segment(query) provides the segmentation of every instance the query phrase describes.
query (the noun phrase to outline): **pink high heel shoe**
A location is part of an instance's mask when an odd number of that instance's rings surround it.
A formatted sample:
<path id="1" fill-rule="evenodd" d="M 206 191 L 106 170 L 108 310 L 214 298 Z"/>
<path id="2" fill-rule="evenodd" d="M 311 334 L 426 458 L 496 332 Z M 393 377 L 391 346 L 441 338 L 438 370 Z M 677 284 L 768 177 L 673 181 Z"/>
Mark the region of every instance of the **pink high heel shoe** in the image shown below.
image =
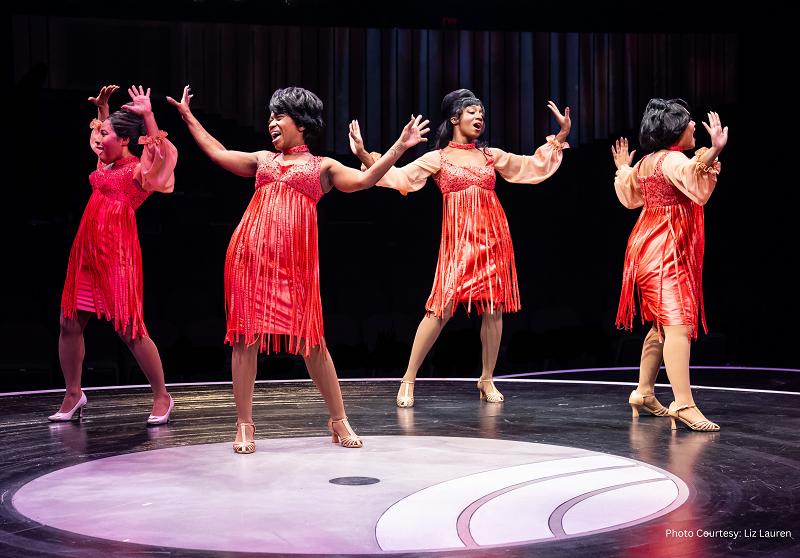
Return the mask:
<path id="1" fill-rule="evenodd" d="M 75 412 L 78 411 L 79 417 L 80 419 L 82 416 L 82 408 L 86 405 L 87 401 L 85 394 L 81 391 L 81 397 L 74 407 L 68 412 L 59 412 L 52 415 L 48 417 L 49 420 L 55 422 L 62 422 L 69 421 L 72 419 Z"/>
<path id="2" fill-rule="evenodd" d="M 146 421 L 148 425 L 161 425 L 167 423 L 169 420 L 171 412 L 174 407 L 174 401 L 170 395 L 170 402 L 169 407 L 166 414 L 161 416 L 156 416 L 151 414 Z"/>

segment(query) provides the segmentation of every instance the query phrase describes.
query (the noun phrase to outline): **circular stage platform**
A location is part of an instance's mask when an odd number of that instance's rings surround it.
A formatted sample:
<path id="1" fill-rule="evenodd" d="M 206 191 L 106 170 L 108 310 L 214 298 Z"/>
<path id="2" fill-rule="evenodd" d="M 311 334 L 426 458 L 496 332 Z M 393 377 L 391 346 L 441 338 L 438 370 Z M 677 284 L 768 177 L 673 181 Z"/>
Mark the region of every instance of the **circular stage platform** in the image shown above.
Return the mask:
<path id="1" fill-rule="evenodd" d="M 510 556 L 796 556 L 799 552 L 800 455 L 798 445 L 800 393 L 726 387 L 695 390 L 703 413 L 723 426 L 717 434 L 670 430 L 670 419 L 648 416 L 632 421 L 626 399 L 632 387 L 621 382 L 527 378 L 498 380 L 505 404 L 479 402 L 474 380 L 419 380 L 415 407 L 401 410 L 393 404 L 398 381 L 362 380 L 341 382 L 350 421 L 365 443 L 362 449 L 344 449 L 326 436 L 326 409 L 311 382 L 264 382 L 257 385 L 254 418 L 259 428 L 254 455 L 237 455 L 232 450 L 235 416 L 230 384 L 171 386 L 176 406 L 170 425 L 147 428 L 150 394 L 144 388 L 86 389 L 89 402 L 81 421 L 48 424 L 45 417 L 59 405 L 61 392 L 0 396 L 0 557 L 119 556 L 351 555 Z M 671 400 L 667 386 L 655 391 L 665 405 Z"/>

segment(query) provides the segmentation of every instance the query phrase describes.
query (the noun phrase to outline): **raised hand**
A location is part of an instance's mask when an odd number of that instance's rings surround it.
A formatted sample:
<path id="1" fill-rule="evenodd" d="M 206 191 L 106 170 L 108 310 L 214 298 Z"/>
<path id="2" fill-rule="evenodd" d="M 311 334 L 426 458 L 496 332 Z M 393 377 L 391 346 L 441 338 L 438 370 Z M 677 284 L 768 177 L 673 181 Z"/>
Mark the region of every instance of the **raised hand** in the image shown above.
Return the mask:
<path id="1" fill-rule="evenodd" d="M 359 124 L 357 120 L 352 120 L 349 126 L 349 139 L 351 151 L 357 156 L 366 152 L 360 130 Z"/>
<path id="2" fill-rule="evenodd" d="M 715 112 L 709 112 L 708 115 L 709 123 L 703 122 L 704 126 L 710 135 L 712 144 L 712 148 L 716 148 L 717 151 L 721 151 L 727 143 L 728 137 L 728 127 L 722 127 L 719 115 Z"/>
<path id="3" fill-rule="evenodd" d="M 134 104 L 132 105 L 123 105 L 121 108 L 132 112 L 138 115 L 143 116 L 152 112 L 150 97 L 150 88 L 145 92 L 141 85 L 137 90 L 136 86 L 133 86 L 127 90 Z"/>
<path id="4" fill-rule="evenodd" d="M 553 101 L 548 101 L 548 108 L 552 111 L 555 116 L 560 127 L 562 132 L 566 135 L 569 131 L 571 127 L 571 120 L 569 114 L 570 110 L 569 107 L 566 107 L 563 115 Z"/>
<path id="5" fill-rule="evenodd" d="M 416 145 L 421 142 L 426 142 L 429 140 L 423 137 L 429 130 L 429 128 L 421 129 L 428 124 L 430 120 L 426 120 L 423 122 L 419 122 L 423 116 L 419 115 L 415 118 L 412 114 L 412 117 L 408 124 L 404 127 L 400 137 L 400 142 L 403 146 L 405 150 Z"/>
<path id="6" fill-rule="evenodd" d="M 112 93 L 119 89 L 119 87 L 115 85 L 109 85 L 101 88 L 101 89 L 97 97 L 90 97 L 87 99 L 98 107 L 107 107 L 109 98 Z"/>
<path id="7" fill-rule="evenodd" d="M 616 141 L 616 146 L 612 145 L 611 149 L 616 167 L 619 169 L 624 165 L 632 166 L 631 165 L 636 150 L 628 154 L 628 140 L 624 138 L 621 138 Z"/>
<path id="8" fill-rule="evenodd" d="M 167 100 L 178 109 L 182 116 L 183 117 L 191 113 L 189 106 L 190 105 L 190 101 L 193 96 L 190 92 L 191 90 L 190 85 L 185 85 L 182 98 L 180 102 L 177 101 L 171 97 L 167 96 Z"/>

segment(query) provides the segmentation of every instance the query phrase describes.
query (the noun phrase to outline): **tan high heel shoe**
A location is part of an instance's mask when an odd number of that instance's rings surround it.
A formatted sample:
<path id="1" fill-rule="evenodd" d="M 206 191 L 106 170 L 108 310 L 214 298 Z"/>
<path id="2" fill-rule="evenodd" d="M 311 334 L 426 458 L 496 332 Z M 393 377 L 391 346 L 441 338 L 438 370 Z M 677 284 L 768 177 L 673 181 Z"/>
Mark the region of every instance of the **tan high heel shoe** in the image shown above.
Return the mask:
<path id="1" fill-rule="evenodd" d="M 396 399 L 396 403 L 398 407 L 412 407 L 414 404 L 414 398 L 413 394 L 409 396 L 409 388 L 405 385 L 405 395 L 403 396 L 398 395 Z M 404 387 L 403 384 L 407 384 L 413 386 L 415 382 L 411 381 L 401 380 L 401 388 Z"/>
<path id="2" fill-rule="evenodd" d="M 479 390 L 480 394 L 480 399 L 492 403 L 499 403 L 504 401 L 504 396 L 497 389 L 492 380 L 479 380 L 477 386 Z M 494 391 L 492 392 L 487 392 L 481 387 L 481 383 L 485 382 L 490 383 Z"/>
<path id="3" fill-rule="evenodd" d="M 332 443 L 340 443 L 340 438 L 337 433 L 333 429 L 333 422 L 341 422 L 345 427 L 349 435 L 341 437 L 341 446 L 348 448 L 359 448 L 363 446 L 363 442 L 361 438 L 355 434 L 349 424 L 347 416 L 342 419 L 334 420 L 331 418 L 328 425 L 330 431 L 332 435 Z"/>
<path id="4" fill-rule="evenodd" d="M 649 397 L 655 399 L 655 394 L 644 395 L 640 394 L 635 390 L 630 393 L 629 402 L 632 408 L 632 417 L 635 418 L 639 417 L 638 409 L 642 407 L 655 416 L 668 416 L 668 409 L 655 400 L 655 402 L 659 407 L 651 406 L 645 403 L 645 399 Z"/>
<path id="5" fill-rule="evenodd" d="M 720 429 L 719 425 L 708 420 L 704 417 L 695 404 L 689 405 L 685 405 L 678 407 L 674 401 L 669 405 L 668 413 L 671 419 L 671 430 L 677 430 L 676 418 L 685 423 L 691 430 L 698 431 L 712 432 L 719 431 Z M 680 416 L 680 411 L 691 408 L 695 408 L 702 418 L 701 420 L 691 423 Z"/>
<path id="6" fill-rule="evenodd" d="M 255 435 L 256 427 L 254 423 L 240 423 L 236 423 L 237 428 L 241 428 L 242 438 L 242 442 L 234 442 L 233 448 L 236 453 L 243 454 L 249 454 L 254 452 L 255 448 L 255 440 L 247 440 L 246 433 L 246 426 L 252 426 L 254 430 L 253 434 Z"/>

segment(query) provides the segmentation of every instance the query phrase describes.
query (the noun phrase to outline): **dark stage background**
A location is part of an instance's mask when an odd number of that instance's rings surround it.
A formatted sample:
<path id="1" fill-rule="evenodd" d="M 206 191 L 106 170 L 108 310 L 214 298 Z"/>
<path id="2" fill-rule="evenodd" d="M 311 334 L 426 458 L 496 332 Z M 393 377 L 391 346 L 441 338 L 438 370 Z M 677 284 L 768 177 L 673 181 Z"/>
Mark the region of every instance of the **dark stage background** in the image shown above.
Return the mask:
<path id="1" fill-rule="evenodd" d="M 797 181 L 782 145 L 793 133 L 780 99 L 790 100 L 788 76 L 792 74 L 790 40 L 751 14 L 732 12 L 704 16 L 697 7 L 630 7 L 621 12 L 579 0 L 558 4 L 408 2 L 398 6 L 311 1 L 86 2 L 30 2 L 3 16 L 2 131 L 3 180 L 0 387 L 2 391 L 63 386 L 57 358 L 58 309 L 69 250 L 91 190 L 87 178 L 96 161 L 87 144 L 89 122 L 96 113 L 86 98 L 105 84 L 152 86 L 156 120 L 180 151 L 174 195 L 154 195 L 137 211 L 144 263 L 146 324 L 161 351 L 168 381 L 222 381 L 230 378 L 230 347 L 224 347 L 223 264 L 228 241 L 252 194 L 254 183 L 221 170 L 201 153 L 165 95 L 179 96 L 184 83 L 194 86 L 193 108 L 204 126 L 228 148 L 251 151 L 270 147 L 265 108 L 273 89 L 296 84 L 315 91 L 326 105 L 326 130 L 311 149 L 355 167 L 347 142 L 347 122 L 359 118 L 369 150 L 386 150 L 411 113 L 422 113 L 437 125 L 442 95 L 461 86 L 471 89 L 486 102 L 489 145 L 529 155 L 557 128 L 546 107 L 547 100 L 570 107 L 573 125 L 561 170 L 540 186 L 512 185 L 498 179 L 497 192 L 512 226 L 523 311 L 504 317 L 504 336 L 496 374 L 558 369 L 637 365 L 645 326 L 629 334 L 614 329 L 625 243 L 639 212 L 623 209 L 614 195 L 610 141 L 622 134 L 635 141 L 639 117 L 650 96 L 683 97 L 693 106 L 699 147 L 709 143 L 699 122 L 708 110 L 717 110 L 731 131 L 718 188 L 706 208 L 705 298 L 710 332 L 693 346 L 692 365 L 739 365 L 800 368 L 794 323 L 798 304 L 793 275 Z M 441 195 L 431 180 L 421 192 L 406 197 L 378 188 L 348 196 L 335 190 L 319 203 L 321 283 L 326 335 L 340 376 L 400 376 L 432 283 L 441 229 Z M 458 310 L 423 367 L 422 376 L 477 376 L 480 365 L 479 318 Z M 108 323 L 92 321 L 87 329 L 85 384 L 144 383 L 143 375 Z M 261 356 L 259 378 L 304 377 L 302 360 L 285 355 Z M 123 90 L 112 96 L 112 111 L 128 99 Z"/>

